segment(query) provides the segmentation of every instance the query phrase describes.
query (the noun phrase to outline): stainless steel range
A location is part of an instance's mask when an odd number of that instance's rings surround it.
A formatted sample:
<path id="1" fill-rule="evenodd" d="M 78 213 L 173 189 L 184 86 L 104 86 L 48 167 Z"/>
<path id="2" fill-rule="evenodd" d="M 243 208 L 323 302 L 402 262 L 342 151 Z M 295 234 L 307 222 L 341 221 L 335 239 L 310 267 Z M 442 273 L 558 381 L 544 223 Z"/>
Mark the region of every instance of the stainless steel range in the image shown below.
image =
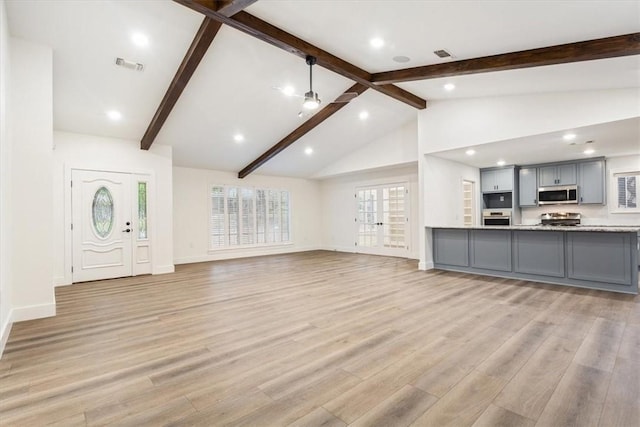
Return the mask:
<path id="1" fill-rule="evenodd" d="M 554 213 L 549 213 L 541 214 L 541 225 L 560 226 L 575 226 L 580 225 L 581 221 L 581 213 L 561 212 L 556 212 Z"/>

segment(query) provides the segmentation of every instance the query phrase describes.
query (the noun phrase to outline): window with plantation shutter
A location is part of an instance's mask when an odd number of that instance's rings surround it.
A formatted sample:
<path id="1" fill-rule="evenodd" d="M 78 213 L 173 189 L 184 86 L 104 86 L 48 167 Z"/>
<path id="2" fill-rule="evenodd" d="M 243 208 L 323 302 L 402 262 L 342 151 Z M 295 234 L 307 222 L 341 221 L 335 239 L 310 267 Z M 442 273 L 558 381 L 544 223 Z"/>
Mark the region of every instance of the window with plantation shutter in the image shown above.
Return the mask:
<path id="1" fill-rule="evenodd" d="M 242 231 L 240 243 L 241 245 L 254 244 L 255 238 L 254 221 L 255 223 L 253 189 L 249 188 L 241 188 L 241 225 Z"/>
<path id="2" fill-rule="evenodd" d="M 212 188 L 211 195 L 211 200 L 212 204 L 210 225 L 211 229 L 211 247 L 217 247 L 224 246 L 225 242 L 225 187 L 217 186 Z"/>
<path id="3" fill-rule="evenodd" d="M 256 190 L 255 194 L 256 194 L 255 202 L 256 208 L 256 243 L 266 243 L 267 230 L 266 198 L 266 194 L 265 190 Z"/>
<path id="4" fill-rule="evenodd" d="M 210 249 L 289 243 L 291 239 L 290 228 L 290 193 L 286 190 L 264 189 L 214 185 L 211 190 L 210 245 Z"/>

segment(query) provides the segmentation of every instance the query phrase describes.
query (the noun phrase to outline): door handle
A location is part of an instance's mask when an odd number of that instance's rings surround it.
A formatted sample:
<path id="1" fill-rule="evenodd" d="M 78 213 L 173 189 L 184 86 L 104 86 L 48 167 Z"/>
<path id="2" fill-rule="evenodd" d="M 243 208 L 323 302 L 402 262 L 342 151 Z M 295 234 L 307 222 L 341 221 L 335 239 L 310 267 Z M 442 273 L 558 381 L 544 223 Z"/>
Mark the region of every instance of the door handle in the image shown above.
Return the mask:
<path id="1" fill-rule="evenodd" d="M 126 229 L 121 231 L 126 232 L 128 233 L 131 232 L 131 229 L 129 228 Z"/>

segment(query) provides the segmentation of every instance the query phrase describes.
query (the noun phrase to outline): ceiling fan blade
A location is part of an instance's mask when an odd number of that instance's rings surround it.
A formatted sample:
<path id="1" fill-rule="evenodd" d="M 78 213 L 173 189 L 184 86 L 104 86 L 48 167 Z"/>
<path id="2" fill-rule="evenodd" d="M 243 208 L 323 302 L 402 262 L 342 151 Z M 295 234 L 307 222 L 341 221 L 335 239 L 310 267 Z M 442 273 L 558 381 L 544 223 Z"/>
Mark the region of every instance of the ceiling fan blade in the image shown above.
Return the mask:
<path id="1" fill-rule="evenodd" d="M 349 102 L 358 96 L 358 92 L 346 92 L 337 97 L 334 103 L 347 103 Z"/>

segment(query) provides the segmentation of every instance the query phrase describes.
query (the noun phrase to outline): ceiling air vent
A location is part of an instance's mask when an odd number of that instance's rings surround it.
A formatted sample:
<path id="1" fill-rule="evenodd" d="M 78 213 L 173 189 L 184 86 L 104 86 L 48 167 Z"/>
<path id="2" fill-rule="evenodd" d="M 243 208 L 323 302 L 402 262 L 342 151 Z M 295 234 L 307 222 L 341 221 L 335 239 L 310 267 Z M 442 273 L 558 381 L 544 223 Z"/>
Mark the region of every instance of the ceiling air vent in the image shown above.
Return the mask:
<path id="1" fill-rule="evenodd" d="M 439 50 L 434 51 L 434 54 L 441 58 L 446 58 L 453 57 L 449 52 L 443 49 Z"/>
<path id="2" fill-rule="evenodd" d="M 140 63 L 135 62 L 126 60 L 118 57 L 115 61 L 116 65 L 123 67 L 130 70 L 139 71 L 143 71 L 144 67 L 144 65 Z"/>

